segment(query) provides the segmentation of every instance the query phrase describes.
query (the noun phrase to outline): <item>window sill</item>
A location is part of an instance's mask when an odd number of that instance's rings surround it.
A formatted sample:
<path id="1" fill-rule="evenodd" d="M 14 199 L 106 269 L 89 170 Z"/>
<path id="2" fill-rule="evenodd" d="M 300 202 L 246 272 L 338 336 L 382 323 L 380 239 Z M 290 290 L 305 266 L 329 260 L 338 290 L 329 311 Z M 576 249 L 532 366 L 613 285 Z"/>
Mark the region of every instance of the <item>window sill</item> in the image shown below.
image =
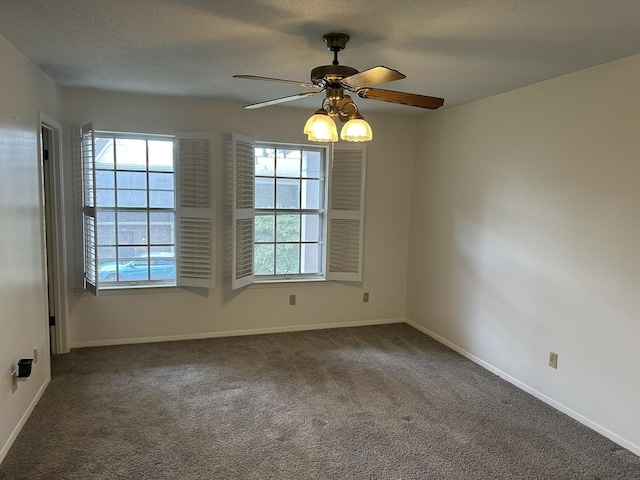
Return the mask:
<path id="1" fill-rule="evenodd" d="M 183 288 L 179 286 L 168 286 L 170 285 L 156 286 L 151 285 L 147 286 L 122 286 L 103 288 L 99 288 L 97 296 L 128 295 L 143 294 L 174 293 L 183 291 Z M 76 295 L 83 295 L 94 296 L 93 294 L 83 289 L 75 289 Z"/>
<path id="2" fill-rule="evenodd" d="M 318 286 L 331 286 L 333 283 L 325 278 L 317 277 L 319 278 L 296 278 L 288 279 L 284 278 L 270 279 L 255 279 L 253 284 L 249 285 L 248 288 L 266 288 L 289 287 L 295 286 L 295 287 Z"/>

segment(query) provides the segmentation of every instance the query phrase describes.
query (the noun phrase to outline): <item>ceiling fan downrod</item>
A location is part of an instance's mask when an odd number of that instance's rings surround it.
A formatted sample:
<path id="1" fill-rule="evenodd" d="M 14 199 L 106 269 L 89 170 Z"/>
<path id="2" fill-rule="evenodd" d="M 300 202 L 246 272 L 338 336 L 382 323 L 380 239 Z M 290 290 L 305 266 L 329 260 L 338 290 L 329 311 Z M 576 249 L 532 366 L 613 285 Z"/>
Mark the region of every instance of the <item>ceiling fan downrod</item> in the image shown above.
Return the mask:
<path id="1" fill-rule="evenodd" d="M 335 48 L 337 49 L 332 50 L 334 51 L 334 58 L 332 62 L 333 65 L 339 65 L 338 56 L 339 49 Z"/>
<path id="2" fill-rule="evenodd" d="M 333 65 L 339 65 L 338 57 L 338 53 L 346 47 L 346 44 L 349 40 L 349 35 L 342 33 L 328 33 L 330 34 L 325 34 L 323 38 L 328 49 L 334 53 Z"/>

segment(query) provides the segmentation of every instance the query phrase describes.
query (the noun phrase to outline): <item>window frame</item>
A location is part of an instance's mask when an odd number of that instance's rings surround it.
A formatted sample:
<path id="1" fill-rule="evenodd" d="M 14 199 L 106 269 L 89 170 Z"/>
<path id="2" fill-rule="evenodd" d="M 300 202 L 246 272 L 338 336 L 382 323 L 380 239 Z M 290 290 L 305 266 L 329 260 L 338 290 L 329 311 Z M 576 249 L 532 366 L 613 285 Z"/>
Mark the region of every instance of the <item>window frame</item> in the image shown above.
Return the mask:
<path id="1" fill-rule="evenodd" d="M 146 257 L 140 257 L 147 259 L 147 277 L 151 277 L 152 254 L 150 249 L 155 246 L 168 247 L 173 249 L 174 269 L 174 279 L 156 279 L 134 280 L 118 279 L 114 281 L 99 280 L 100 290 L 114 290 L 126 288 L 173 287 L 178 286 L 177 251 L 178 224 L 177 189 L 177 179 L 175 149 L 176 139 L 174 135 L 149 134 L 94 130 L 94 143 L 96 138 L 108 138 L 113 142 L 114 154 L 113 170 L 99 168 L 97 158 L 99 152 L 95 151 L 94 172 L 105 171 L 113 171 L 114 179 L 114 205 L 107 207 L 98 205 L 99 191 L 97 177 L 95 183 L 96 189 L 95 204 L 97 233 L 100 224 L 99 220 L 100 214 L 113 212 L 114 216 L 115 243 L 111 245 L 101 244 L 96 233 L 96 249 L 98 253 L 101 248 L 110 247 L 115 248 L 116 275 L 120 273 L 120 267 L 126 264 L 135 263 L 135 260 L 129 259 L 123 263 L 119 258 L 120 240 L 119 214 L 127 212 L 134 213 L 144 213 L 146 217 L 146 244 L 132 243 L 132 247 L 146 250 Z M 150 207 L 150 192 L 154 189 L 150 188 L 149 178 L 151 173 L 166 173 L 149 169 L 149 141 L 159 140 L 171 143 L 170 147 L 172 158 L 171 172 L 173 187 L 171 191 L 173 195 L 173 207 Z M 144 190 L 146 198 L 146 207 L 132 207 L 118 206 L 118 172 L 145 173 L 146 186 Z M 120 139 L 145 141 L 145 168 L 139 170 L 118 168 L 116 143 Z M 173 214 L 173 242 L 155 245 L 150 243 L 151 217 L 153 212 Z M 97 271 L 100 276 L 100 256 L 96 252 Z"/>
<path id="2" fill-rule="evenodd" d="M 274 208 L 256 207 L 254 198 L 254 233 L 256 229 L 255 222 L 258 216 L 273 214 L 274 218 L 274 237 L 272 242 L 256 240 L 255 235 L 253 240 L 254 250 L 254 284 L 320 281 L 326 281 L 327 259 L 327 243 L 326 239 L 328 224 L 328 206 L 329 196 L 327 179 L 328 179 L 330 151 L 329 146 L 262 141 L 256 141 L 254 145 L 254 160 L 256 150 L 260 148 L 275 149 L 274 176 L 259 175 L 254 171 L 254 179 L 263 178 L 270 178 L 274 180 Z M 299 269 L 301 268 L 302 246 L 306 243 L 317 244 L 319 249 L 319 273 L 299 273 L 289 274 L 275 273 L 277 269 L 276 249 L 278 244 L 291 244 L 298 245 Z M 277 241 L 277 215 L 285 215 L 289 213 L 301 216 L 307 214 L 318 214 L 320 218 L 319 228 L 320 232 L 318 241 L 313 242 L 305 241 L 301 238 L 302 231 L 298 241 Z M 298 181 L 300 185 L 298 208 L 278 208 L 276 203 L 278 187 L 277 179 L 293 179 Z M 298 177 L 284 176 L 278 176 L 277 165 L 277 150 L 299 150 L 301 154 L 301 165 Z M 274 274 L 255 274 L 256 245 L 273 244 L 274 249 Z M 319 207 L 315 209 L 302 208 L 302 180 L 320 180 L 320 192 Z M 304 177 L 302 169 L 302 156 L 304 151 L 321 153 L 321 164 L 318 178 Z"/>

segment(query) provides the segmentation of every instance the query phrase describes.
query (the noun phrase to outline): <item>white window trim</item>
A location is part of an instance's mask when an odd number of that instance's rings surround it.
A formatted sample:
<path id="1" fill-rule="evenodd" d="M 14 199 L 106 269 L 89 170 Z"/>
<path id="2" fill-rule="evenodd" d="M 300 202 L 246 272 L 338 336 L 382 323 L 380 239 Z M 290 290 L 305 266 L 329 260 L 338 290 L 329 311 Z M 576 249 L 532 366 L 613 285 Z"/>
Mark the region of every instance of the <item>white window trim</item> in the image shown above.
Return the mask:
<path id="1" fill-rule="evenodd" d="M 325 207 L 328 205 L 328 176 L 331 152 L 330 148 L 316 145 L 311 145 L 284 143 L 260 141 L 256 141 L 254 144 L 258 146 L 263 145 L 275 148 L 281 148 L 285 149 L 289 147 L 298 149 L 307 147 L 311 150 L 324 150 L 323 169 L 322 174 L 323 190 L 322 194 L 323 206 L 315 211 L 322 212 L 322 226 L 323 238 L 319 243 L 322 250 L 322 260 L 321 271 L 317 273 L 284 274 L 262 275 L 254 275 L 254 283 L 284 283 L 307 282 L 319 282 L 326 281 L 327 277 L 326 267 L 327 263 L 327 246 L 328 208 Z M 304 209 L 293 210 L 293 212 L 303 212 Z"/>

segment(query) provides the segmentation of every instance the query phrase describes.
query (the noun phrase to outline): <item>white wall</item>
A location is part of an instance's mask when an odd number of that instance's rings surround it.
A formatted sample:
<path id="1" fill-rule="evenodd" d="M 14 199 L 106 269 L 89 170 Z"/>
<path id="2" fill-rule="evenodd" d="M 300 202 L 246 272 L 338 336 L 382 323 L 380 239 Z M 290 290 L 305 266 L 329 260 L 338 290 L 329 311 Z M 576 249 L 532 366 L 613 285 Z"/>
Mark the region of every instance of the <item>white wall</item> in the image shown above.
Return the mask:
<path id="1" fill-rule="evenodd" d="M 177 131 L 207 131 L 216 133 L 218 166 L 218 288 L 209 292 L 180 290 L 145 293 L 107 294 L 98 298 L 69 292 L 71 347 L 165 338 L 182 338 L 246 332 L 289 330 L 320 325 L 404 321 L 408 243 L 411 172 L 413 167 L 415 119 L 366 116 L 374 131 L 374 140 L 368 144 L 364 264 L 364 281 L 360 284 L 332 283 L 278 287 L 254 286 L 232 293 L 225 283 L 222 266 L 230 254 L 224 250 L 223 151 L 223 133 L 236 132 L 252 136 L 258 140 L 288 142 L 307 142 L 301 127 L 314 110 L 267 108 L 247 112 L 239 105 L 192 99 L 108 93 L 94 90 L 62 89 L 63 121 L 78 124 L 92 120 L 95 129 L 135 132 L 172 134 Z M 297 294 L 297 306 L 288 306 L 289 294 Z M 362 303 L 362 293 L 370 291 L 370 303 Z"/>
<path id="2" fill-rule="evenodd" d="M 416 165 L 414 170 L 407 303 L 407 317 L 416 324 L 565 411 L 640 454 L 640 384 L 638 380 L 640 323 L 640 55 L 632 57 L 447 110 L 422 119 L 418 125 Z M 557 371 L 547 365 L 550 350 L 560 354 Z"/>
<path id="3" fill-rule="evenodd" d="M 50 378 L 48 335 L 48 320 L 46 284 L 44 278 L 43 241 L 43 219 L 41 208 L 41 182 L 38 149 L 39 111 L 53 118 L 57 117 L 57 90 L 52 81 L 43 75 L 4 39 L 0 37 L 0 152 L 0 360 L 2 374 L 0 382 L 0 462 L 4 456 Z M 31 358 L 34 346 L 39 349 L 39 361 L 34 365 L 31 377 L 14 389 L 10 376 L 11 367 L 21 358 Z"/>

